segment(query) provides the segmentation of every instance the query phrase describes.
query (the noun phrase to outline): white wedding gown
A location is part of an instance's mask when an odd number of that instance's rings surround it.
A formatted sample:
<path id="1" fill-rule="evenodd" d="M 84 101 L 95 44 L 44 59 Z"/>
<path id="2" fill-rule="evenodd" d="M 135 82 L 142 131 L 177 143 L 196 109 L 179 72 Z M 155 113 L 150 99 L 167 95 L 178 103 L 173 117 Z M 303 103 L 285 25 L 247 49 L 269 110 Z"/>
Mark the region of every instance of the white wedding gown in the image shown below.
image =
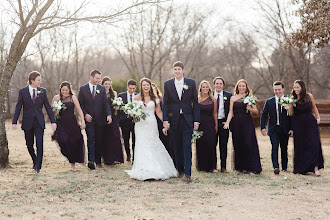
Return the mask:
<path id="1" fill-rule="evenodd" d="M 156 118 L 154 113 L 155 111 L 155 104 L 153 101 L 149 101 L 142 109 L 147 115 L 145 120 L 141 120 L 135 124 L 135 142 L 134 161 L 133 165 L 132 170 L 126 170 L 130 177 L 138 180 L 157 179 L 167 179 L 173 177 L 177 177 L 177 171 L 170 156 L 167 151 L 163 144 L 159 138 L 158 127 Z M 143 101 L 138 101 L 138 103 L 143 105 Z M 157 98 L 157 104 L 159 101 Z"/>

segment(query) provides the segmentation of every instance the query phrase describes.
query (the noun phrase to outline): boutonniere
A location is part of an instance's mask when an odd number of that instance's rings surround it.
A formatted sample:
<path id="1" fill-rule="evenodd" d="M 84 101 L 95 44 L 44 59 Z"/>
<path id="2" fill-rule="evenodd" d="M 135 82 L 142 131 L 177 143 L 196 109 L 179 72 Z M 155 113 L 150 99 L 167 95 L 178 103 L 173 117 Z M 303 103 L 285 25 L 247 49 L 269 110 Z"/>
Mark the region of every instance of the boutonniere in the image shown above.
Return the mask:
<path id="1" fill-rule="evenodd" d="M 189 86 L 185 83 L 184 82 L 183 88 L 184 90 L 188 90 L 189 88 Z"/>
<path id="2" fill-rule="evenodd" d="M 227 100 L 227 96 L 225 96 L 223 98 L 225 102 Z"/>
<path id="3" fill-rule="evenodd" d="M 96 95 L 100 93 L 100 91 L 97 87 L 95 92 L 96 94 Z"/>
<path id="4" fill-rule="evenodd" d="M 43 90 L 37 90 L 37 96 L 38 96 L 43 93 Z"/>

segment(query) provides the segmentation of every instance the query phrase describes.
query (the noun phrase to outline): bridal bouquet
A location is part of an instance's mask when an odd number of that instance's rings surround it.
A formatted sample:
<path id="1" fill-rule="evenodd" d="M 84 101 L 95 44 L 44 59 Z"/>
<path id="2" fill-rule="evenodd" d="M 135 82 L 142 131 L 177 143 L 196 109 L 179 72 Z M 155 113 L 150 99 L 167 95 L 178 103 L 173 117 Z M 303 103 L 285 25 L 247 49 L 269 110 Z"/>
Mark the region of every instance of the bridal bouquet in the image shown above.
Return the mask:
<path id="1" fill-rule="evenodd" d="M 60 113 L 61 110 L 65 110 L 66 109 L 66 105 L 65 107 L 64 103 L 61 102 L 61 100 L 57 100 L 59 101 L 54 101 L 53 104 L 53 108 L 52 108 L 55 112 L 56 110 L 56 118 L 59 119 L 60 117 L 59 113 Z"/>
<path id="2" fill-rule="evenodd" d="M 145 119 L 148 114 L 142 111 L 142 105 L 135 102 L 131 102 L 133 103 L 129 103 L 121 107 L 121 111 L 122 109 L 124 112 L 132 117 L 134 122 L 138 122 L 142 119 L 145 120 Z"/>
<path id="3" fill-rule="evenodd" d="M 117 115 L 117 109 L 119 109 L 123 104 L 124 106 L 124 102 L 123 102 L 121 97 L 117 97 L 113 99 L 112 100 L 112 104 L 114 108 L 115 111 L 114 114 Z M 117 107 L 119 108 L 116 108 Z"/>
<path id="4" fill-rule="evenodd" d="M 200 131 L 196 130 L 198 131 L 193 131 L 191 143 L 192 141 L 192 143 L 197 142 L 195 141 L 203 136 L 203 131 Z"/>
<path id="5" fill-rule="evenodd" d="M 251 105 L 255 105 L 257 104 L 256 102 L 256 98 L 250 93 L 249 95 L 245 96 L 242 97 L 241 101 L 245 104 Z M 247 113 L 250 111 L 246 110 L 246 114 Z"/>
<path id="6" fill-rule="evenodd" d="M 291 95 L 286 97 L 285 96 L 282 98 L 281 99 L 279 102 L 279 104 L 285 108 L 288 104 L 292 104 L 295 108 L 296 104 L 296 100 L 292 97 L 294 96 Z M 291 115 L 290 114 L 290 109 L 287 109 L 287 116 Z"/>

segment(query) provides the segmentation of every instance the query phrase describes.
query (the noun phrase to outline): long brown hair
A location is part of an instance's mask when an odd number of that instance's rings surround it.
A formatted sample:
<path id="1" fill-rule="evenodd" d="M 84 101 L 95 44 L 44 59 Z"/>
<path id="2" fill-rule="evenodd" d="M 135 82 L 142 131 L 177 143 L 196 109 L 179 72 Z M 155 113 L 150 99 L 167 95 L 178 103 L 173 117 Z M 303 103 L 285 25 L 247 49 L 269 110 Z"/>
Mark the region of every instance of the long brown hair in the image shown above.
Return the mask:
<path id="1" fill-rule="evenodd" d="M 102 84 L 103 86 L 106 81 L 110 81 L 110 86 L 109 90 L 110 98 L 113 99 L 115 98 L 114 91 L 112 86 L 112 82 L 110 77 L 106 76 L 102 79 L 101 85 Z"/>
<path id="2" fill-rule="evenodd" d="M 149 95 L 151 100 L 156 104 L 156 98 L 152 87 L 152 83 L 150 79 L 146 78 L 142 78 L 140 81 L 140 91 L 141 99 L 143 102 L 143 104 L 145 100 L 144 99 L 144 94 L 142 88 L 142 83 L 145 82 L 149 83 L 150 87 Z"/>
<path id="3" fill-rule="evenodd" d="M 306 87 L 304 81 L 300 80 L 295 80 L 294 84 L 299 84 L 301 88 L 301 90 L 299 94 L 299 101 L 298 99 L 298 95 L 294 92 L 296 91 L 292 90 L 292 95 L 293 95 L 296 100 L 297 98 L 297 102 L 303 104 L 307 102 L 310 102 L 311 100 L 309 95 L 308 95 Z"/>
<path id="4" fill-rule="evenodd" d="M 71 85 L 68 81 L 64 81 L 60 84 L 59 89 L 60 99 L 62 100 L 63 97 L 61 93 L 61 89 L 65 86 L 67 86 L 69 90 L 70 98 L 73 94 L 74 96 L 74 92 Z"/>
<path id="5" fill-rule="evenodd" d="M 153 91 L 156 97 L 157 98 L 161 100 L 162 100 L 162 95 L 161 91 L 160 91 L 155 83 L 153 83 L 151 84 L 154 90 L 155 91 Z"/>
<path id="6" fill-rule="evenodd" d="M 252 93 L 252 91 L 248 86 L 247 81 L 245 79 L 242 79 L 238 80 L 235 86 L 234 91 L 234 95 L 240 94 L 239 93 L 238 87 L 239 83 L 240 83 L 242 82 L 246 84 L 246 95 L 250 95 L 248 94 Z"/>

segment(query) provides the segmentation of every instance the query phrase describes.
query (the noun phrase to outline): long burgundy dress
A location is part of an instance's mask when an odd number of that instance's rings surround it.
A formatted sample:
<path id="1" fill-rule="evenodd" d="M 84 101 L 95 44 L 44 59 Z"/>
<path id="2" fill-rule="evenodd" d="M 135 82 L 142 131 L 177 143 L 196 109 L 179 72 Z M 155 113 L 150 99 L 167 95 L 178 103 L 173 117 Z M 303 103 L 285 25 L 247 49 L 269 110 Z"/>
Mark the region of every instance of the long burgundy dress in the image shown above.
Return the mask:
<path id="1" fill-rule="evenodd" d="M 262 171 L 259 152 L 257 140 L 255 132 L 255 128 L 251 114 L 246 112 L 246 104 L 245 104 L 239 100 L 234 103 L 233 108 L 234 116 L 231 121 L 232 138 L 234 150 L 234 163 L 235 169 L 241 172 L 245 171 L 250 172 L 259 173 Z"/>
<path id="2" fill-rule="evenodd" d="M 200 111 L 200 123 L 199 130 L 203 132 L 203 136 L 196 141 L 196 166 L 197 170 L 202 171 L 210 172 L 216 169 L 217 162 L 216 159 L 216 134 L 214 117 L 213 113 L 214 109 L 214 104 L 211 98 L 207 98 L 207 99 L 199 103 Z"/>
<path id="3" fill-rule="evenodd" d="M 312 102 L 307 102 L 303 104 L 298 103 L 294 109 L 293 123 L 294 127 L 294 154 L 293 173 L 305 174 L 308 172 L 313 172 L 316 165 L 319 169 L 324 168 L 324 163 L 321 145 L 319 129 L 317 123 L 316 119 L 312 113 Z"/>
<path id="4" fill-rule="evenodd" d="M 108 165 L 112 165 L 116 162 L 122 163 L 124 162 L 123 157 L 123 152 L 120 133 L 119 126 L 119 121 L 118 117 L 115 113 L 115 111 L 112 105 L 112 102 L 110 97 L 108 97 L 108 101 L 109 101 L 112 112 L 112 123 L 108 125 L 106 125 L 104 129 L 105 129 L 104 144 L 103 154 L 104 164 Z"/>
<path id="5" fill-rule="evenodd" d="M 68 97 L 60 101 L 62 101 L 66 107 L 66 109 L 60 111 L 59 117 L 56 121 L 57 128 L 52 136 L 52 140 L 55 140 L 58 144 L 62 154 L 68 159 L 70 163 L 84 163 L 85 159 L 85 147 L 83 138 L 80 127 L 75 116 L 74 111 L 74 104 L 71 97 Z"/>

